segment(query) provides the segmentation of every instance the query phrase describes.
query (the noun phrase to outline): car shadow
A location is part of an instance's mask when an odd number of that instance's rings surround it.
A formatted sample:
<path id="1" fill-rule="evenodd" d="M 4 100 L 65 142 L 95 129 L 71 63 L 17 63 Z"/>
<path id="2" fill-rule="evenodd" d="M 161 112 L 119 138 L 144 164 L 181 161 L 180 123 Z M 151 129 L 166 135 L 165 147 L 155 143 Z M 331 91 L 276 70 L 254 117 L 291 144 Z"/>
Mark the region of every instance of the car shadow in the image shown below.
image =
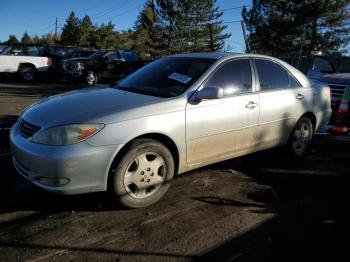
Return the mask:
<path id="1" fill-rule="evenodd" d="M 224 243 L 207 251 L 197 259 L 201 261 L 337 261 L 349 261 L 350 256 L 347 245 L 347 239 L 350 232 L 348 205 L 348 193 L 350 162 L 350 141 L 349 137 L 316 136 L 311 148 L 312 152 L 303 158 L 293 158 L 281 153 L 281 149 L 274 149 L 216 164 L 210 167 L 215 170 L 220 169 L 225 170 L 235 176 L 245 176 L 252 179 L 262 185 L 267 185 L 271 187 L 271 191 L 247 193 L 247 199 L 266 204 L 266 208 L 253 212 L 264 213 L 275 213 L 274 217 L 255 227 L 243 234 L 228 240 Z M 229 199 L 223 200 L 211 199 L 207 203 L 214 204 L 237 205 L 235 201 Z"/>

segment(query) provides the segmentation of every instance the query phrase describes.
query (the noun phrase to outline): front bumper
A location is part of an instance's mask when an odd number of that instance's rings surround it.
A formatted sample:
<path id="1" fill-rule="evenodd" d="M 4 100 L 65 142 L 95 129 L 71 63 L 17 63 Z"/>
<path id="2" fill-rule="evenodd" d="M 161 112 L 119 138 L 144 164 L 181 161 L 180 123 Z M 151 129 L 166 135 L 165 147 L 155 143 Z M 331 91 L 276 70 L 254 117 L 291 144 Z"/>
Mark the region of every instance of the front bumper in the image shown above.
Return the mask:
<path id="1" fill-rule="evenodd" d="M 21 175 L 39 187 L 45 190 L 56 193 L 65 194 L 76 194 L 100 191 L 105 191 L 107 187 L 107 178 L 110 165 L 112 161 L 116 146 L 115 145 L 101 146 L 93 146 L 85 142 L 64 146 L 49 146 L 32 143 L 21 135 L 17 123 L 10 131 L 10 140 L 14 166 Z M 48 184 L 47 181 L 66 181 L 61 184 Z"/>
<path id="2" fill-rule="evenodd" d="M 60 71 L 60 73 L 59 74 L 61 79 L 74 80 L 74 79 L 78 80 L 83 79 L 84 74 L 83 73 L 81 70 L 78 70 L 74 71 Z"/>

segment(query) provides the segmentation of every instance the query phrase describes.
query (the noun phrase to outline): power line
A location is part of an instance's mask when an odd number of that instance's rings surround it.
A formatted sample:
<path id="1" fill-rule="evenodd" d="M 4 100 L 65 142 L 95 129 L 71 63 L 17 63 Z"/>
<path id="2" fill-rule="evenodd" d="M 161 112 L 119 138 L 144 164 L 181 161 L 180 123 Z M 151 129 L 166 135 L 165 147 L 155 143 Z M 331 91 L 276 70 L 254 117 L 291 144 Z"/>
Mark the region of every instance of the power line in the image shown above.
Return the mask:
<path id="1" fill-rule="evenodd" d="M 241 20 L 238 20 L 234 21 L 227 21 L 221 22 L 224 24 L 228 24 L 237 23 L 241 23 Z"/>
<path id="2" fill-rule="evenodd" d="M 229 39 L 225 39 L 225 42 L 230 42 L 237 45 L 244 46 L 246 46 L 244 44 L 234 40 Z"/>
<path id="3" fill-rule="evenodd" d="M 31 22 L 43 24 L 48 23 L 48 21 L 41 20 L 30 18 L 32 17 L 27 16 L 23 16 L 22 14 L 15 16 L 13 14 L 5 13 L 3 14 L 1 14 L 15 19 L 17 19 L 15 20 L 22 19 L 23 21 L 23 18 L 26 22 L 31 21 Z"/>
<path id="4" fill-rule="evenodd" d="M 87 12 L 89 10 L 96 8 L 97 5 L 98 7 L 97 3 L 96 5 L 94 5 L 88 8 L 82 10 L 81 12 L 84 13 L 82 12 Z M 111 0 L 106 0 L 102 3 L 105 4 L 108 2 L 113 1 Z M 101 6 L 102 6 L 101 2 L 100 5 Z"/>
<path id="5" fill-rule="evenodd" d="M 144 5 L 143 2 L 142 4 L 138 4 L 138 5 L 126 10 L 121 13 L 119 13 L 116 15 L 115 15 L 110 16 L 114 18 L 118 17 L 123 16 L 123 15 L 128 13 Z M 96 20 L 100 19 L 100 18 L 105 16 L 106 14 L 102 15 L 98 17 L 93 18 Z M 111 13 L 115 10 L 110 11 L 112 12 L 108 12 Z"/>
<path id="6" fill-rule="evenodd" d="M 229 8 L 228 8 L 220 10 L 221 11 L 225 12 L 226 11 L 234 10 L 241 9 L 244 7 L 248 7 L 252 5 L 250 3 L 249 5 L 245 5 Z"/>
<path id="7" fill-rule="evenodd" d="M 32 32 L 32 35 L 39 35 L 39 34 L 43 35 L 51 32 L 53 30 L 48 30 L 51 28 L 53 29 L 54 25 L 55 27 L 55 22 L 39 30 L 36 30 L 36 32 Z"/>
<path id="8" fill-rule="evenodd" d="M 97 18 L 105 15 L 114 11 L 115 11 L 116 6 L 117 7 L 120 7 L 122 2 L 118 2 L 118 4 L 112 6 L 104 10 L 91 15 L 91 18 Z M 132 4 L 131 0 L 129 3 L 131 2 Z"/>

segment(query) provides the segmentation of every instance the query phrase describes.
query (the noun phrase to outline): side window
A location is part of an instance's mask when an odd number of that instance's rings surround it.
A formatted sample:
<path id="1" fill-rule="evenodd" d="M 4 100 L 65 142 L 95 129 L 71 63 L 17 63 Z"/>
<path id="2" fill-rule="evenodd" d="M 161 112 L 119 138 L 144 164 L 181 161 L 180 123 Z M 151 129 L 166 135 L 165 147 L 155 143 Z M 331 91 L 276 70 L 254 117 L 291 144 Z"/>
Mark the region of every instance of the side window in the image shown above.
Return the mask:
<path id="1" fill-rule="evenodd" d="M 262 59 L 255 59 L 255 62 L 258 73 L 260 84 L 261 89 L 264 90 L 278 89 L 289 88 L 290 86 L 289 81 L 290 83 L 290 77 L 288 72 L 282 67 L 276 63 L 273 62 L 268 60 Z"/>
<path id="2" fill-rule="evenodd" d="M 289 76 L 289 82 L 290 88 L 297 88 L 303 86 L 298 82 L 300 81 L 297 81 L 290 73 Z"/>
<path id="3" fill-rule="evenodd" d="M 109 62 L 111 61 L 119 58 L 119 54 L 116 52 L 109 52 L 109 53 L 105 55 L 105 56 Z"/>
<path id="4" fill-rule="evenodd" d="M 229 96 L 238 94 L 247 93 L 252 91 L 252 77 L 250 63 L 249 59 L 239 59 L 241 60 L 236 60 L 226 63 L 217 70 L 210 78 L 204 86 L 219 87 L 225 88 L 224 89 L 225 96 Z"/>
<path id="5" fill-rule="evenodd" d="M 322 58 L 316 57 L 314 61 L 313 68 L 314 71 L 323 72 L 327 72 L 327 73 L 335 71 L 334 70 L 332 66 L 328 60 Z"/>

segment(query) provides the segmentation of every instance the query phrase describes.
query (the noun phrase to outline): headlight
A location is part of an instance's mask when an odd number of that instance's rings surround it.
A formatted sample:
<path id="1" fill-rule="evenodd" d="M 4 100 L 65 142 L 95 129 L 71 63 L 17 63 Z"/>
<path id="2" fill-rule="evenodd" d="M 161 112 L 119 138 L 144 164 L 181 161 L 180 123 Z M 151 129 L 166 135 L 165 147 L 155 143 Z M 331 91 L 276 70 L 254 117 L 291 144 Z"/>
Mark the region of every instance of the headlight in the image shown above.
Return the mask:
<path id="1" fill-rule="evenodd" d="M 59 126 L 38 131 L 35 135 L 30 138 L 30 141 L 36 143 L 48 145 L 53 145 L 57 146 L 62 145 L 67 145 L 77 143 L 92 136 L 101 130 L 105 126 L 102 124 L 75 124 L 69 125 Z"/>

